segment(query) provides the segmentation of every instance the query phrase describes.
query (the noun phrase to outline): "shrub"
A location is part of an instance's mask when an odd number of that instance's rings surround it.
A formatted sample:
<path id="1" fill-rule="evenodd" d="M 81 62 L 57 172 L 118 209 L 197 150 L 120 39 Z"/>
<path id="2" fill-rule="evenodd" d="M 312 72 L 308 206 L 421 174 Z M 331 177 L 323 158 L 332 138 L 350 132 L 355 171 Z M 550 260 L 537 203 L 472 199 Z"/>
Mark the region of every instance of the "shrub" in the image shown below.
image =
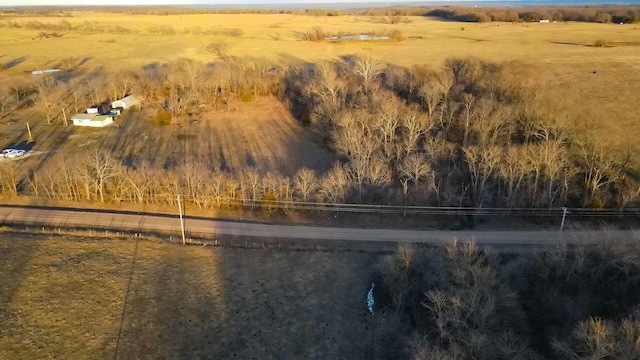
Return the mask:
<path id="1" fill-rule="evenodd" d="M 596 47 L 606 47 L 610 46 L 610 43 L 608 41 L 600 39 L 593 41 L 593 46 Z"/>
<path id="2" fill-rule="evenodd" d="M 277 197 L 273 191 L 269 191 L 264 194 L 264 195 L 262 199 L 262 209 L 264 213 L 269 214 L 275 210 L 276 210 Z"/>
<path id="3" fill-rule="evenodd" d="M 171 124 L 171 116 L 168 112 L 163 109 L 159 109 L 156 116 L 155 120 L 155 124 L 160 126 L 169 125 Z"/>
<path id="4" fill-rule="evenodd" d="M 241 29 L 237 28 L 233 28 L 228 31 L 228 34 L 233 37 L 240 37 L 243 35 L 243 31 Z"/>
<path id="5" fill-rule="evenodd" d="M 392 39 L 398 41 L 400 41 L 404 39 L 404 37 L 401 31 L 397 30 L 394 30 L 390 31 L 388 36 Z"/>
<path id="6" fill-rule="evenodd" d="M 602 209 L 604 206 L 604 201 L 598 196 L 594 196 L 588 205 L 588 208 L 595 209 Z"/>
<path id="7" fill-rule="evenodd" d="M 325 34 L 323 30 L 319 26 L 315 26 L 308 32 L 304 34 L 303 35 L 303 39 L 307 41 L 319 41 L 324 40 L 325 36 Z"/>
<path id="8" fill-rule="evenodd" d="M 253 100 L 253 96 L 252 92 L 248 89 L 244 87 L 240 90 L 239 96 L 239 100 L 243 102 L 250 102 Z"/>
<path id="9" fill-rule="evenodd" d="M 221 58 L 225 56 L 227 52 L 230 44 L 222 40 L 217 40 L 207 45 L 206 49 L 210 52 L 215 54 Z"/>

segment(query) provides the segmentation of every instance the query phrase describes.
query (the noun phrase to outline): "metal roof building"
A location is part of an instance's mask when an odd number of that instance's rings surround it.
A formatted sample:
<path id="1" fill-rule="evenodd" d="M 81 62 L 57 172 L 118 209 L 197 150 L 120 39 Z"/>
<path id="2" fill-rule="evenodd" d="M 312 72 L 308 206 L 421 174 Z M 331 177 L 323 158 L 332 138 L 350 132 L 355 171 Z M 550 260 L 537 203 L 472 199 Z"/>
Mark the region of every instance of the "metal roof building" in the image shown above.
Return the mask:
<path id="1" fill-rule="evenodd" d="M 120 107 L 124 109 L 125 109 L 129 108 L 138 104 L 138 101 L 135 95 L 130 95 L 120 99 L 112 102 L 112 108 L 115 108 Z"/>
<path id="2" fill-rule="evenodd" d="M 104 127 L 110 125 L 114 123 L 113 116 L 107 115 L 85 114 L 76 114 L 70 117 L 72 121 L 74 126 L 93 127 Z"/>

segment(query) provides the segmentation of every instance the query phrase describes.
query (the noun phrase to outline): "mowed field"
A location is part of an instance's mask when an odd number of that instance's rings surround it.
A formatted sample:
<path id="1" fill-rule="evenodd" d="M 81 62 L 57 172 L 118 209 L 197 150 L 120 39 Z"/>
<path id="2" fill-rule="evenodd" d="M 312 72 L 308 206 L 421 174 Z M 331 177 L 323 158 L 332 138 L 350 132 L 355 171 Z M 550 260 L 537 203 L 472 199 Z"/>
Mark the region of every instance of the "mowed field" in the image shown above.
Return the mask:
<path id="1" fill-rule="evenodd" d="M 428 65 L 438 69 L 446 59 L 473 56 L 489 62 L 521 61 L 534 68 L 535 80 L 540 88 L 540 105 L 559 120 L 575 122 L 621 152 L 632 151 L 632 163 L 640 164 L 640 144 L 636 141 L 640 136 L 640 108 L 636 107 L 640 92 L 640 24 L 554 23 L 462 23 L 410 16 L 407 22 L 396 24 L 381 23 L 379 18 L 360 16 L 317 17 L 313 16 L 250 14 L 172 15 L 166 16 L 111 14 L 92 12 L 75 12 L 72 17 L 7 17 L 3 19 L 24 23 L 31 21 L 56 24 L 63 20 L 75 25 L 92 21 L 107 26 L 121 26 L 140 33 L 126 34 L 67 32 L 58 38 L 37 39 L 38 30 L 3 28 L 0 32 L 0 62 L 10 65 L 8 74 L 58 65 L 61 59 L 72 57 L 87 60 L 80 67 L 79 72 L 89 73 L 94 70 L 138 69 L 145 65 L 168 62 L 180 58 L 192 58 L 206 63 L 218 61 L 218 56 L 206 50 L 207 44 L 217 40 L 228 43 L 226 51 L 230 56 L 265 58 L 275 62 L 337 60 L 346 55 L 372 55 L 383 61 L 403 66 Z M 301 40 L 302 33 L 310 31 L 314 26 L 320 26 L 327 34 L 382 32 L 398 29 L 405 37 L 404 41 L 358 42 L 310 42 Z M 195 27 L 218 30 L 241 29 L 240 37 L 218 35 L 150 35 L 148 29 L 168 26 L 178 32 Z M 254 103 L 246 108 L 259 114 L 261 104 Z M 597 39 L 610 44 L 605 47 L 592 46 Z M 246 157 L 230 161 L 235 163 L 252 162 Z M 245 115 L 238 111 L 228 118 L 240 118 Z M 236 126 L 211 122 L 209 126 Z M 17 114 L 16 121 L 24 120 L 25 115 Z M 322 163 L 324 155 L 315 161 Z M 274 168 L 288 167 L 281 164 Z M 265 127 L 256 127 L 257 132 Z"/>
<path id="2" fill-rule="evenodd" d="M 3 233 L 0 239 L 0 359 L 103 359 L 110 358 L 125 359 L 345 359 L 372 358 L 372 353 L 385 339 L 377 339 L 379 318 L 368 313 L 364 302 L 379 255 L 358 253 L 330 253 L 310 252 L 303 255 L 296 251 L 229 249 L 170 245 L 144 241 L 86 239 Z"/>

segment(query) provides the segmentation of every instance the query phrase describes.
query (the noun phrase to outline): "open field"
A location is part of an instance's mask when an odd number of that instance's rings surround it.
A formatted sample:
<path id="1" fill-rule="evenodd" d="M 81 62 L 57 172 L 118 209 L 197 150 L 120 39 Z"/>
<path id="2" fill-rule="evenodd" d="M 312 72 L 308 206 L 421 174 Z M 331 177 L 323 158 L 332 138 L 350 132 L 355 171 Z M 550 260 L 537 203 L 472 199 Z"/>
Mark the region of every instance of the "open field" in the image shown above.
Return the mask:
<path id="1" fill-rule="evenodd" d="M 4 16 L 0 41 L 0 60 L 5 68 L 0 75 L 9 84 L 2 97 L 8 105 L 0 122 L 0 146 L 32 149 L 34 155 L 1 169 L 2 192 L 60 200 L 173 205 L 175 193 L 184 193 L 196 207 L 229 208 L 229 198 L 253 209 L 256 202 L 285 201 L 484 207 L 633 207 L 640 198 L 640 153 L 637 96 L 640 91 L 640 31 L 637 26 L 588 23 L 462 23 L 410 16 L 395 24 L 370 16 L 321 17 L 289 15 L 133 15 L 73 12 L 71 18 Z M 133 93 L 142 99 L 141 109 L 127 110 L 110 129 L 87 129 L 61 126 L 63 113 L 81 112 L 88 106 Z M 317 26 L 327 35 L 401 32 L 401 41 L 303 41 L 303 37 Z M 38 78 L 23 72 L 57 65 L 64 71 Z M 99 169 L 101 160 L 117 163 Z M 28 140 L 27 122 L 35 140 Z M 297 173 L 303 166 L 315 172 Z"/>
<path id="2" fill-rule="evenodd" d="M 268 15 L 252 14 L 230 15 L 173 15 L 167 16 L 78 13 L 69 18 L 21 17 L 14 19 L 21 24 L 30 21 L 56 24 L 64 20 L 74 25 L 89 22 L 96 22 L 105 26 L 121 26 L 141 34 L 124 34 L 68 32 L 59 38 L 37 39 L 39 30 L 17 29 L 4 29 L 0 37 L 0 54 L 5 62 L 17 59 L 24 59 L 14 70 L 22 70 L 53 65 L 63 57 L 74 56 L 91 58 L 87 65 L 111 68 L 136 67 L 156 62 L 163 63 L 182 57 L 192 58 L 204 62 L 215 61 L 217 56 L 206 51 L 206 45 L 215 39 L 224 39 L 229 43 L 228 54 L 234 56 L 266 57 L 272 60 L 293 58 L 314 62 L 323 59 L 335 59 L 344 55 L 373 53 L 382 60 L 404 66 L 427 64 L 438 66 L 449 57 L 478 56 L 490 61 L 517 60 L 534 61 L 545 64 L 590 62 L 594 63 L 623 62 L 639 70 L 640 28 L 636 24 L 551 23 L 547 24 L 531 23 L 462 23 L 410 16 L 410 23 L 384 24 L 376 22 L 375 18 L 359 16 L 319 17 L 288 15 Z M 400 42 L 354 42 L 342 43 L 301 41 L 301 35 L 315 26 L 320 26 L 327 34 L 381 32 L 399 29 L 406 39 Z M 203 29 L 240 29 L 242 34 L 238 36 L 194 35 L 153 35 L 147 33 L 148 29 L 162 26 L 170 27 L 178 32 L 195 27 Z M 590 47 L 598 39 L 610 42 L 614 47 L 604 48 Z M 72 44 L 74 53 L 67 51 Z"/>
<path id="3" fill-rule="evenodd" d="M 161 167 L 173 167 L 183 164 L 201 164 L 210 170 L 237 173 L 251 167 L 263 173 L 272 173 L 290 176 L 304 166 L 323 172 L 334 162 L 334 155 L 322 144 L 307 132 L 290 114 L 283 105 L 273 98 L 260 98 L 249 104 L 238 102 L 233 112 L 218 110 L 191 116 L 178 126 L 160 127 L 153 124 L 154 108 L 144 108 L 140 111 L 133 111 L 117 119 L 118 127 L 99 129 L 51 126 L 32 109 L 21 112 L 25 118 L 22 122 L 13 116 L 7 118 L 17 120 L 11 124 L 0 124 L 0 148 L 26 146 L 28 138 L 25 122 L 29 120 L 35 143 L 30 144 L 33 153 L 43 148 L 44 153 L 29 159 L 19 159 L 30 167 L 39 166 L 49 161 L 61 160 L 79 149 L 91 150 L 97 147 L 110 150 L 132 163 L 146 163 Z"/>
<path id="4" fill-rule="evenodd" d="M 635 359 L 640 352 L 638 343 L 627 339 L 638 336 L 637 294 L 640 287 L 640 259 L 637 245 L 620 242 L 614 238 L 595 244 L 556 245 L 528 248 L 479 247 L 472 243 L 451 242 L 441 247 L 400 245 L 394 253 L 301 251 L 266 249 L 233 249 L 186 246 L 124 238 L 113 239 L 20 233 L 13 233 L 3 227 L 0 246 L 0 358 L 165 359 L 181 358 L 300 359 L 435 359 L 437 354 L 479 354 L 479 358 L 506 359 L 567 359 L 567 353 L 583 354 L 602 353 L 601 347 L 582 346 L 596 339 L 604 342 L 606 351 L 616 353 L 615 359 Z M 375 314 L 368 313 L 365 301 L 370 282 L 374 281 Z"/>
<path id="5" fill-rule="evenodd" d="M 438 68 L 446 58 L 473 56 L 489 61 L 520 60 L 535 66 L 542 96 L 559 118 L 570 117 L 584 123 L 584 127 L 599 129 L 604 134 L 617 134 L 606 138 L 615 145 L 640 150 L 634 141 L 640 134 L 636 123 L 640 113 L 635 104 L 640 89 L 640 27 L 634 24 L 552 23 L 548 24 L 530 23 L 461 23 L 410 16 L 410 23 L 380 24 L 372 17 L 358 16 L 320 17 L 288 15 L 262 15 L 258 14 L 172 15 L 166 16 L 109 14 L 86 12 L 79 12 L 64 20 L 74 25 L 89 22 L 97 22 L 106 26 L 121 26 L 141 34 L 128 34 L 65 32 L 60 38 L 37 39 L 39 30 L 5 28 L 0 34 L 0 62 L 10 65 L 9 73 L 55 66 L 64 58 L 74 57 L 86 60 L 78 71 L 86 74 L 96 69 L 136 69 L 152 63 L 164 63 L 184 57 L 206 62 L 218 61 L 218 56 L 206 50 L 206 46 L 214 40 L 228 43 L 226 51 L 229 56 L 264 58 L 277 62 L 299 61 L 316 62 L 325 59 L 338 59 L 342 56 L 357 54 L 364 55 L 372 54 L 383 61 L 403 66 L 425 64 Z M 406 39 L 399 42 L 352 42 L 338 43 L 301 41 L 301 34 L 315 26 L 319 26 L 327 33 L 347 32 L 352 33 L 399 30 Z M 209 35 L 147 35 L 148 28 L 167 26 L 179 32 L 189 28 L 228 30 L 241 29 L 241 36 Z M 5 17 L 20 23 L 31 21 L 58 24 L 62 19 L 58 17 Z M 592 47 L 596 40 L 605 40 L 612 47 Z"/>
<path id="6" fill-rule="evenodd" d="M 322 358 L 345 359 L 370 358 L 378 343 L 374 318 L 366 312 L 365 297 L 378 255 L 354 253 L 304 253 L 268 250 L 249 250 L 175 246 L 142 241 L 79 239 L 4 233 L 0 239 L 0 348 L 0 358 L 69 358 L 98 359 L 113 358 L 117 350 L 117 359 L 199 358 L 282 359 Z"/>

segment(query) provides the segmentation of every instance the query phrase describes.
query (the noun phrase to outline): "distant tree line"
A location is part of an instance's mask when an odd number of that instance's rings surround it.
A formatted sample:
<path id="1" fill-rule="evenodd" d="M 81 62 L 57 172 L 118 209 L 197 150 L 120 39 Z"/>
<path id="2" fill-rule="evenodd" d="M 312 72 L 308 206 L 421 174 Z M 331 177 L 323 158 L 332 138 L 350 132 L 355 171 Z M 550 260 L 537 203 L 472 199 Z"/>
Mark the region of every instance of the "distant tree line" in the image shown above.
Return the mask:
<path id="1" fill-rule="evenodd" d="M 230 57 L 223 53 L 219 60 L 209 65 L 185 58 L 168 64 L 87 77 L 64 77 L 65 73 L 41 77 L 36 81 L 9 79 L 0 90 L 0 108 L 5 115 L 18 108 L 36 106 L 50 123 L 60 119 L 63 107 L 68 115 L 92 105 L 133 93 L 157 114 L 156 124 L 180 124 L 189 113 L 214 109 L 232 111 L 236 102 L 251 102 L 256 96 L 277 96 L 291 112 L 341 158 L 326 174 L 303 168 L 294 176 L 264 173 L 252 168 L 234 174 L 212 169 L 208 163 L 177 162 L 169 166 L 138 157 L 123 159 L 119 153 L 98 149 L 24 170 L 13 162 L 0 164 L 0 184 L 3 194 L 45 196 L 55 200 L 150 203 L 171 203 L 176 192 L 184 194 L 199 207 L 257 206 L 275 201 L 403 205 L 526 208 L 582 207 L 597 208 L 624 208 L 640 199 L 640 185 L 629 177 L 630 154 L 616 152 L 601 141 L 598 134 L 548 113 L 539 99 L 541 89 L 535 80 L 534 69 L 519 62 L 489 63 L 472 58 L 447 60 L 441 70 L 422 66 L 407 68 L 381 62 L 373 57 L 347 57 L 341 61 L 312 64 L 295 62 L 277 64 L 263 59 Z M 74 69 L 82 59 L 66 59 L 67 69 Z"/>
<path id="2" fill-rule="evenodd" d="M 90 32 L 120 34 L 136 34 L 143 33 L 157 35 L 208 35 L 221 36 L 240 37 L 243 33 L 242 29 L 238 28 L 224 28 L 216 26 L 205 29 L 198 26 L 185 28 L 182 30 L 177 30 L 168 25 L 161 25 L 150 27 L 143 31 L 135 30 L 118 25 L 106 25 L 97 21 L 86 21 L 77 24 L 73 24 L 66 20 L 62 20 L 54 24 L 31 20 L 26 22 L 10 21 L 0 21 L 0 28 L 22 28 L 32 30 L 45 30 L 61 32 L 68 32 L 72 31 L 79 32 Z"/>
<path id="3" fill-rule="evenodd" d="M 608 5 L 601 5 L 599 6 L 540 7 L 528 7 L 524 8 L 510 7 L 485 7 L 481 8 L 463 7 L 447 7 L 430 10 L 425 14 L 428 16 L 433 16 L 456 21 L 467 22 L 488 22 L 492 21 L 513 22 L 517 22 L 522 21 L 527 22 L 543 20 L 609 23 L 635 23 L 640 21 L 640 6 Z"/>
<path id="4" fill-rule="evenodd" d="M 536 21 L 544 19 L 556 21 L 566 21 L 612 23 L 635 23 L 640 21 L 640 6 L 634 5 L 576 5 L 574 6 L 497 7 L 474 7 L 456 6 L 434 7 L 398 7 L 338 9 L 319 9 L 315 8 L 301 9 L 232 8 L 192 8 L 170 7 L 119 7 L 115 6 L 65 7 L 61 8 L 43 7 L 19 7 L 12 9 L 11 14 L 47 16 L 72 16 L 70 11 L 99 11 L 113 13 L 124 13 L 130 15 L 169 15 L 192 14 L 284 14 L 318 16 L 333 16 L 356 15 L 378 17 L 387 17 L 391 24 L 403 22 L 402 17 L 411 16 L 434 16 L 456 21 L 473 22 L 505 21 L 509 22 L 522 21 Z"/>

